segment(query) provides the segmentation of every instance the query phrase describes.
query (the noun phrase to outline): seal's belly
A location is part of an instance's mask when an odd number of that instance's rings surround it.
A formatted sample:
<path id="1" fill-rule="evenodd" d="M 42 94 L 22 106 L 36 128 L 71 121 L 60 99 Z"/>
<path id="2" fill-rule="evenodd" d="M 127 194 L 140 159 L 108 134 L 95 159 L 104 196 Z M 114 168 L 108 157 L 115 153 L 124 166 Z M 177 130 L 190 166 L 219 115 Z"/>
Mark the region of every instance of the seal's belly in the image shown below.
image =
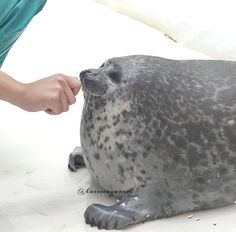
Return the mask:
<path id="1" fill-rule="evenodd" d="M 83 119 L 81 122 L 81 144 L 86 165 L 90 171 L 93 177 L 104 189 L 113 190 L 127 190 L 134 187 L 136 185 L 134 175 L 133 177 L 136 167 L 130 156 L 131 152 L 133 152 L 132 137 L 132 128 L 124 119 L 124 115 L 129 107 L 129 102 L 123 103 L 123 101 L 118 98 L 112 103 L 110 102 L 106 103 L 106 107 L 98 110 L 93 103 L 85 105 L 83 112 Z"/>
<path id="2" fill-rule="evenodd" d="M 87 167 L 91 173 L 93 177 L 104 189 L 115 190 L 123 190 L 128 189 L 133 187 L 131 183 L 125 181 L 131 179 L 127 175 L 124 168 L 127 161 L 118 158 L 116 152 L 112 150 L 108 151 L 104 149 L 97 149 L 97 146 L 92 146 L 89 144 L 89 140 L 85 140 L 81 139 L 82 146 L 83 152 L 83 156 Z"/>

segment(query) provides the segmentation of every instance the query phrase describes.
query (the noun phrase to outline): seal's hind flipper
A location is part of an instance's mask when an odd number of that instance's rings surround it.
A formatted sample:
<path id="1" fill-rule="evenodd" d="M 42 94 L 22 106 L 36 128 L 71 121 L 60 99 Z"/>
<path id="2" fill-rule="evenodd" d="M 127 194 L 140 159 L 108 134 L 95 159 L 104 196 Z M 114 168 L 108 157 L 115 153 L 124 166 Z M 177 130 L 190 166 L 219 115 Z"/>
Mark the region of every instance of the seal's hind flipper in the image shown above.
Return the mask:
<path id="1" fill-rule="evenodd" d="M 81 147 L 76 147 L 72 152 L 69 157 L 68 167 L 71 171 L 75 172 L 79 169 L 85 167 L 86 167 L 85 163 L 83 158 L 82 151 Z"/>

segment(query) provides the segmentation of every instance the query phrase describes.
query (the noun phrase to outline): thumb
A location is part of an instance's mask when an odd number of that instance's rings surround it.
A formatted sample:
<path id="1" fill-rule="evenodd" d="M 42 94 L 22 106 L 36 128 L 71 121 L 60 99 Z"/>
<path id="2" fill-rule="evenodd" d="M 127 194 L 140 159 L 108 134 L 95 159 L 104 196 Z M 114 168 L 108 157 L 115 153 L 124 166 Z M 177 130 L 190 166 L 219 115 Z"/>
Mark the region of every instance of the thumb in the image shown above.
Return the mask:
<path id="1" fill-rule="evenodd" d="M 76 77 L 72 77 L 66 76 L 66 80 L 68 85 L 72 90 L 75 89 L 80 89 L 81 85 L 81 81 Z"/>

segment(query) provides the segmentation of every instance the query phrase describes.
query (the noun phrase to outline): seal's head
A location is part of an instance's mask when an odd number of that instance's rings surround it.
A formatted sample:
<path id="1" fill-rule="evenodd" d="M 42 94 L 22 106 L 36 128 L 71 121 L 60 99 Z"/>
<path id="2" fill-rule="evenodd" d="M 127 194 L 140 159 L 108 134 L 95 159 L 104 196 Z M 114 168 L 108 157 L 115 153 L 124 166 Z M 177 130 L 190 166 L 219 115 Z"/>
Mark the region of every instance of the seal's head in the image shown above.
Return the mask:
<path id="1" fill-rule="evenodd" d="M 143 79 L 148 80 L 148 73 L 142 71 L 148 68 L 150 69 L 153 68 L 149 60 L 148 62 L 146 56 L 138 55 L 133 55 L 135 56 L 118 57 L 107 60 L 100 68 L 96 69 L 91 69 L 85 70 L 80 73 L 80 77 L 84 93 L 95 96 L 104 96 L 104 99 L 108 97 L 107 95 L 111 96 L 113 94 L 121 91 L 123 92 L 128 87 L 128 91 L 130 92 L 132 88 L 131 85 L 137 81 L 137 80 L 141 81 Z"/>
<path id="2" fill-rule="evenodd" d="M 110 61 L 105 63 L 98 69 L 91 69 L 85 70 L 80 73 L 80 77 L 84 91 L 94 96 L 102 96 L 115 89 L 119 83 L 120 84 L 123 80 L 122 79 L 122 72 L 121 67 L 117 64 L 113 62 Z"/>

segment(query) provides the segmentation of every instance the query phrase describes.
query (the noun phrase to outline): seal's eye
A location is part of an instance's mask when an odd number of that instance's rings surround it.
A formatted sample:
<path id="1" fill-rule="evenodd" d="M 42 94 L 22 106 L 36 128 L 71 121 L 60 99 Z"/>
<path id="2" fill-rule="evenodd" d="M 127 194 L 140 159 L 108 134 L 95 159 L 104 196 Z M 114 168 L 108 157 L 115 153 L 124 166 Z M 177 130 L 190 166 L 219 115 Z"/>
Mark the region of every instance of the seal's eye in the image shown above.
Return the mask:
<path id="1" fill-rule="evenodd" d="M 107 67 L 106 65 L 107 69 L 106 67 L 106 73 L 107 75 L 114 84 L 119 84 L 122 80 L 122 71 L 120 66 L 116 64 L 112 63 L 110 63 Z"/>
<path id="2" fill-rule="evenodd" d="M 116 84 L 120 83 L 121 81 L 121 76 L 119 72 L 115 71 L 110 71 L 108 75 L 112 82 Z"/>

